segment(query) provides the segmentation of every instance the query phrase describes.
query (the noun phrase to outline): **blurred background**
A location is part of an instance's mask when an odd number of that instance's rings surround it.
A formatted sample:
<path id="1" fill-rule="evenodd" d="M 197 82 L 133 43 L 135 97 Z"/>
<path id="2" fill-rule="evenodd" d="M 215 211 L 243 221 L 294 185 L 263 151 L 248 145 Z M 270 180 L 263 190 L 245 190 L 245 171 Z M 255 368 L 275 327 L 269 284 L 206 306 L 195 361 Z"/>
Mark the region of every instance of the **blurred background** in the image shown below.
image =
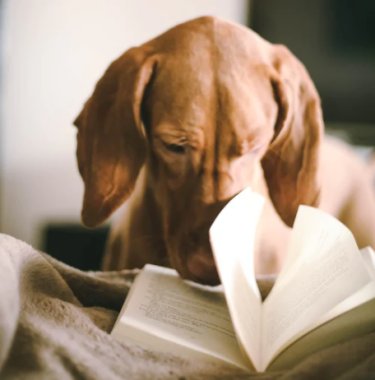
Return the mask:
<path id="1" fill-rule="evenodd" d="M 139 44 L 164 31 L 175 24 L 200 15 L 216 15 L 251 27 L 272 42 L 286 44 L 307 67 L 321 95 L 327 130 L 344 138 L 356 145 L 362 155 L 369 155 L 375 142 L 375 2 L 371 0 L 354 1 L 350 0 L 203 0 L 139 0 L 135 1 L 127 0 L 0 0 L 0 231 L 15 236 L 71 264 L 84 269 L 97 269 L 107 232 L 106 226 L 93 231 L 80 227 L 80 212 L 83 188 L 75 163 L 75 131 L 72 122 L 109 63 L 130 47 Z"/>

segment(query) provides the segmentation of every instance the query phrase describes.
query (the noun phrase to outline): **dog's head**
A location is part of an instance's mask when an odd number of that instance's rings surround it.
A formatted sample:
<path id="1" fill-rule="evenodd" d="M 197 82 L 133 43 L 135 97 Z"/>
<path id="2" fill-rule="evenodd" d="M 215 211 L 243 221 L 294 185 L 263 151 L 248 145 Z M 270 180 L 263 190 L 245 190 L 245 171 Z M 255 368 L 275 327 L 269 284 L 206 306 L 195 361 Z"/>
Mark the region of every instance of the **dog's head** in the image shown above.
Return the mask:
<path id="1" fill-rule="evenodd" d="M 251 182 L 257 167 L 262 166 L 271 199 L 277 211 L 286 224 L 292 225 L 299 204 L 316 205 L 319 195 L 319 185 L 317 179 L 318 147 L 323 126 L 318 95 L 304 67 L 285 47 L 270 44 L 247 28 L 210 17 L 204 17 L 179 25 L 140 47 L 132 48 L 110 65 L 75 122 L 78 129 L 77 157 L 80 172 L 85 184 L 85 191 L 82 214 L 83 222 L 90 227 L 100 224 L 130 196 L 141 167 L 145 165 L 147 176 L 147 186 L 151 187 L 162 214 L 164 236 L 170 262 L 183 276 L 205 282 L 216 282 L 217 276 L 208 239 L 208 228 L 224 204 Z"/>

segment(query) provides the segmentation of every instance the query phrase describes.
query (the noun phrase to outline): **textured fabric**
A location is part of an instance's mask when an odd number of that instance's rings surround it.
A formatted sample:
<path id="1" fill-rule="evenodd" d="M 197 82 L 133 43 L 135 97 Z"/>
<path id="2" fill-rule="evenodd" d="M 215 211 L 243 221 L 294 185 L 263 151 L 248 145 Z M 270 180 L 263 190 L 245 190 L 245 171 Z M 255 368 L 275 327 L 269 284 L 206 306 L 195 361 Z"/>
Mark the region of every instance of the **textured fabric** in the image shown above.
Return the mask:
<path id="1" fill-rule="evenodd" d="M 197 360 L 191 361 L 186 359 L 144 350 L 137 346 L 118 341 L 108 334 L 114 323 L 137 271 L 104 272 L 88 273 L 71 268 L 40 252 L 20 241 L 6 235 L 0 235 L 0 379 L 178 379 L 293 379 L 340 378 L 344 379 L 375 378 L 375 332 L 329 348 L 308 357 L 294 368 L 287 371 L 261 374 L 247 374 L 229 367 Z"/>

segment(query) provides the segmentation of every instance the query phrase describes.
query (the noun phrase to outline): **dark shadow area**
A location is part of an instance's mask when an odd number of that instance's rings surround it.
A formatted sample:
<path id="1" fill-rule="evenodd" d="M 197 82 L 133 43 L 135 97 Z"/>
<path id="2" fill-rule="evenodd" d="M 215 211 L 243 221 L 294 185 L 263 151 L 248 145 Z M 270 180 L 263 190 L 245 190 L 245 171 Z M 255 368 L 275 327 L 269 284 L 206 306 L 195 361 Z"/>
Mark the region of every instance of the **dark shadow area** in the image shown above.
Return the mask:
<path id="1" fill-rule="evenodd" d="M 107 227 L 92 229 L 87 229 L 77 224 L 54 224 L 49 224 L 43 229 L 42 238 L 43 245 L 42 250 L 50 255 L 67 264 L 82 270 L 100 270 L 101 263 L 108 231 Z"/>
<path id="2" fill-rule="evenodd" d="M 310 74 L 321 96 L 325 120 L 329 128 L 343 130 L 349 135 L 351 142 L 362 145 L 375 146 L 375 2 L 371 0 L 354 1 L 350 0 L 318 0 L 312 1 L 290 0 L 263 0 L 252 2 L 249 24 L 254 30 L 270 42 L 284 44 L 303 62 Z"/>

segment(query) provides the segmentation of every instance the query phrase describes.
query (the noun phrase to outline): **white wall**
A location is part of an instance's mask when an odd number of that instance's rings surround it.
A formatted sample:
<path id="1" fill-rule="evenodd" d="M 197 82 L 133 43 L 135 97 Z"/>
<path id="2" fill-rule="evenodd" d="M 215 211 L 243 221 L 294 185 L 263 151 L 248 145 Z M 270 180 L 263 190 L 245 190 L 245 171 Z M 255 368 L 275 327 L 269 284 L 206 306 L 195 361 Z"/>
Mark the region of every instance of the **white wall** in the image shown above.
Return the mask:
<path id="1" fill-rule="evenodd" d="M 72 126 L 72 122 L 100 76 L 111 61 L 132 45 L 139 44 L 179 22 L 204 14 L 214 15 L 246 24 L 247 12 L 247 0 L 68 0 L 61 1 L 45 0 L 7 0 L 3 2 L 3 32 L 0 147 L 1 151 L 0 230 L 38 246 L 40 229 L 46 221 L 79 221 L 83 187 L 75 164 L 75 130 Z"/>

